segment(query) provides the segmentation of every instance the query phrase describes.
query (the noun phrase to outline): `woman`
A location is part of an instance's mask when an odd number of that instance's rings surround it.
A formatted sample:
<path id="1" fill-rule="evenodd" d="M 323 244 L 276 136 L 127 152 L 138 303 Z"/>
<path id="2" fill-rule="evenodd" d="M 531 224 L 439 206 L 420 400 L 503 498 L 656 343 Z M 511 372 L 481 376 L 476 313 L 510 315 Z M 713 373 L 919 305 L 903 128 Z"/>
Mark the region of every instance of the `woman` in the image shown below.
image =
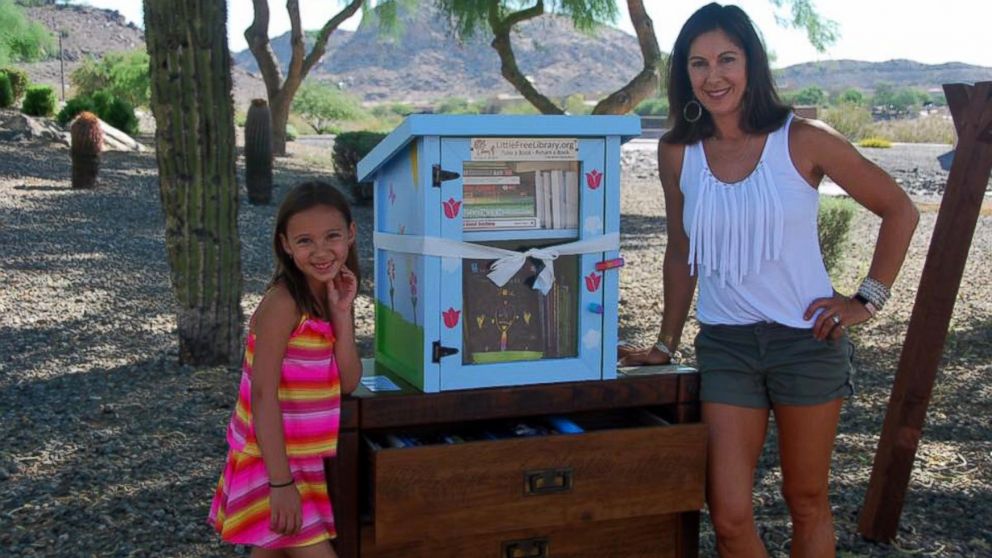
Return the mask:
<path id="1" fill-rule="evenodd" d="M 752 496 L 755 468 L 765 439 L 770 411 L 775 413 L 785 497 L 793 524 L 792 556 L 834 556 L 835 538 L 828 496 L 829 467 L 842 399 L 854 393 L 850 382 L 852 349 L 844 329 L 868 320 L 883 307 L 903 261 L 919 216 L 916 208 L 889 175 L 860 155 L 847 140 L 822 122 L 794 117 L 775 92 L 765 50 L 748 16 L 737 7 L 713 4 L 701 8 L 686 21 L 671 52 L 668 87 L 673 126 L 659 143 L 659 169 L 666 202 L 668 241 L 664 261 L 664 311 L 658 343 L 647 349 L 621 350 L 623 364 L 662 364 L 671 361 L 677 350 L 697 280 L 699 284 L 697 315 L 701 330 L 695 342 L 701 381 L 702 419 L 709 427 L 707 500 L 721 556 L 766 556 L 753 519 Z M 827 175 L 859 203 L 882 218 L 881 226 L 868 276 L 852 298 L 833 291 L 817 242 L 818 186 Z"/>

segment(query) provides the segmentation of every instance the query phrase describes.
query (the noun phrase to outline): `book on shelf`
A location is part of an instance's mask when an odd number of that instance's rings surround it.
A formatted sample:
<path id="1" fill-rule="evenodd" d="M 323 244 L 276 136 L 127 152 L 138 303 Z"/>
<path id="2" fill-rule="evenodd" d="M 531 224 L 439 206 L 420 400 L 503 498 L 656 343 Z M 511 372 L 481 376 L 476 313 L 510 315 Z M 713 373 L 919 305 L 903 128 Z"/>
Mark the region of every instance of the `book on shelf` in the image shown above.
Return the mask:
<path id="1" fill-rule="evenodd" d="M 540 218 L 544 228 L 557 229 L 571 229 L 578 228 L 579 222 L 579 215 L 580 191 L 578 185 L 578 174 L 574 171 L 554 169 L 535 172 L 535 182 L 536 214 Z"/>
<path id="2" fill-rule="evenodd" d="M 477 218 L 467 218 L 463 219 L 463 230 L 468 231 L 502 230 L 523 229 L 536 229 L 540 228 L 539 221 L 536 217 L 479 217 Z"/>

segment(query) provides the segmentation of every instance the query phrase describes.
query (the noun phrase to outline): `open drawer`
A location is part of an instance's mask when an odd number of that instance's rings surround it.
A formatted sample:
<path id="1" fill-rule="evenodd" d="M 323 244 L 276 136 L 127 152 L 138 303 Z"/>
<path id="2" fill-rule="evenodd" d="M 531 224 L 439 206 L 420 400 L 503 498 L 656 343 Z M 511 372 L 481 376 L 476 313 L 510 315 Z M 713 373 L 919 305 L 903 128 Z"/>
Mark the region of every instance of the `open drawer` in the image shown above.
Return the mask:
<path id="1" fill-rule="evenodd" d="M 545 528 L 697 510 L 703 506 L 704 490 L 706 428 L 700 424 L 671 426 L 640 408 L 616 412 L 571 416 L 585 432 L 371 450 L 371 483 L 375 545 L 384 545 L 425 540 L 445 540 L 455 533 L 462 537 L 494 532 Z"/>

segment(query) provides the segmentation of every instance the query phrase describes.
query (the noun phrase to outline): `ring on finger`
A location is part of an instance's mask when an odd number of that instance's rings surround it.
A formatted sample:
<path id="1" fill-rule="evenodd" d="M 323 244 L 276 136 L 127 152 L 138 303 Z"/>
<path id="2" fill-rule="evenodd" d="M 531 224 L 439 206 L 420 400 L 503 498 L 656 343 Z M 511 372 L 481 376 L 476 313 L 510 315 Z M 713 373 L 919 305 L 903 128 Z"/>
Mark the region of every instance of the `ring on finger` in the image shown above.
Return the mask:
<path id="1" fill-rule="evenodd" d="M 832 320 L 835 325 L 841 325 L 841 320 L 840 316 L 835 314 L 835 315 L 832 316 Z"/>

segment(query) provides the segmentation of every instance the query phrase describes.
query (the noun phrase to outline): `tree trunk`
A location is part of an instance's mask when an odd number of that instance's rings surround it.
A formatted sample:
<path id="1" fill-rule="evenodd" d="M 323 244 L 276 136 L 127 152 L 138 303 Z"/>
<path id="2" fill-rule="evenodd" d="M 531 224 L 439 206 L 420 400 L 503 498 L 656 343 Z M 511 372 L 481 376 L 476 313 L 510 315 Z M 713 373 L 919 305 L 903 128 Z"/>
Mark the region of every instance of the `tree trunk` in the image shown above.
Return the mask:
<path id="1" fill-rule="evenodd" d="M 256 61 L 266 87 L 269 104 L 272 112 L 273 138 L 273 153 L 277 156 L 286 156 L 286 127 L 293 98 L 309 71 L 323 58 L 330 35 L 346 20 L 356 13 L 365 0 L 352 0 L 339 12 L 324 24 L 315 37 L 313 46 L 308 54 L 305 49 L 305 40 L 298 0 L 287 0 L 286 4 L 291 26 L 291 57 L 288 67 L 288 73 L 284 79 L 275 54 L 271 47 L 268 32 L 270 16 L 268 0 L 252 0 L 254 15 L 254 20 L 244 33 L 248 46 Z"/>
<path id="2" fill-rule="evenodd" d="M 644 62 L 642 71 L 623 87 L 599 102 L 593 109 L 592 114 L 625 114 L 633 110 L 641 100 L 649 97 L 657 91 L 660 72 L 661 53 L 653 27 L 653 23 L 646 11 L 642 0 L 627 0 L 629 15 L 637 36 Z"/>
<path id="3" fill-rule="evenodd" d="M 156 122 L 156 145 L 161 200 L 165 217 L 165 238 L 172 285 L 178 301 L 179 360 L 185 364 L 236 364 L 240 360 L 242 316 L 240 304 L 242 288 L 239 239 L 237 226 L 238 196 L 235 169 L 236 154 L 233 116 L 231 62 L 226 30 L 227 12 L 224 0 L 144 0 L 145 32 L 151 72 L 151 106 Z"/>
<path id="4" fill-rule="evenodd" d="M 564 114 L 564 110 L 556 105 L 546 96 L 536 89 L 518 67 L 512 47 L 510 36 L 513 26 L 523 21 L 540 16 L 544 13 L 543 0 L 539 0 L 535 6 L 509 14 L 505 18 L 501 18 L 498 9 L 500 2 L 496 0 L 492 0 L 489 7 L 488 21 L 494 36 L 491 46 L 496 50 L 501 61 L 501 75 L 529 102 L 543 114 L 550 114 L 559 115 Z"/>

